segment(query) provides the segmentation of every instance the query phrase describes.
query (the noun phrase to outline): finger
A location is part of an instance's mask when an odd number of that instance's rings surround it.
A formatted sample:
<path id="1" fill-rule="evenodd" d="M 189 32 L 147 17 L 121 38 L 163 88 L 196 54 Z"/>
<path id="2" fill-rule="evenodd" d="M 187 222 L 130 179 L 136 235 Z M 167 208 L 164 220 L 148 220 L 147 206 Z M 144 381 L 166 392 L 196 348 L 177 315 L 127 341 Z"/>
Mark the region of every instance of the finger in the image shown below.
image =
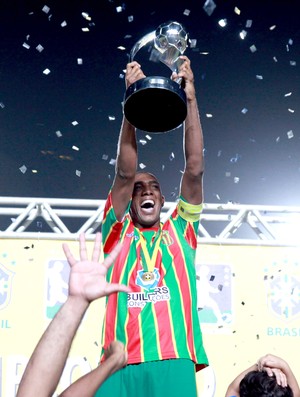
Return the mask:
<path id="1" fill-rule="evenodd" d="M 75 265 L 76 261 L 76 260 L 73 256 L 73 254 L 72 254 L 68 245 L 69 244 L 63 243 L 62 248 L 63 246 L 63 250 L 68 262 L 71 267 Z"/>
<path id="2" fill-rule="evenodd" d="M 98 262 L 100 257 L 101 251 L 101 233 L 97 232 L 96 235 L 95 240 L 94 247 L 92 255 L 92 261 L 94 262 Z"/>
<path id="3" fill-rule="evenodd" d="M 106 287 L 106 294 L 109 295 L 110 295 L 117 292 L 125 292 L 127 293 L 131 291 L 129 287 L 123 284 L 113 283 L 108 283 Z"/>
<path id="4" fill-rule="evenodd" d="M 80 258 L 82 261 L 87 260 L 88 260 L 87 250 L 86 246 L 85 237 L 84 233 L 81 233 L 79 237 L 80 247 L 79 252 L 80 250 Z"/>
<path id="5" fill-rule="evenodd" d="M 118 243 L 111 252 L 108 257 L 107 256 L 103 262 L 103 265 L 108 269 L 114 262 L 118 256 L 122 248 L 122 244 L 120 243 Z"/>

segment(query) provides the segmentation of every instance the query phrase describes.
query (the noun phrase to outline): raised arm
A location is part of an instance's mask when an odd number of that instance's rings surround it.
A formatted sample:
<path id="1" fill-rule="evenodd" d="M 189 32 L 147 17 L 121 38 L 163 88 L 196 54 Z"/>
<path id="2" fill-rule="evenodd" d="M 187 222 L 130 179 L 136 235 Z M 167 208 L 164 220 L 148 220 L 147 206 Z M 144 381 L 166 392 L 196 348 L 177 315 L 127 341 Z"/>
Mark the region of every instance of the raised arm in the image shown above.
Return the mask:
<path id="1" fill-rule="evenodd" d="M 257 364 L 254 364 L 240 373 L 230 384 L 227 389 L 225 396 L 226 397 L 240 397 L 240 392 L 239 394 L 240 387 L 240 383 L 241 381 L 249 372 L 257 370 Z"/>
<path id="2" fill-rule="evenodd" d="M 282 371 L 282 372 L 286 377 L 287 384 L 289 385 L 293 392 L 293 397 L 300 397 L 300 391 L 298 383 L 296 378 L 291 368 L 287 362 L 283 359 L 279 357 L 269 354 L 268 354 L 258 360 L 258 370 L 265 370 L 269 376 L 273 376 L 274 369 L 278 369 Z M 279 381 L 275 373 L 276 378 L 278 384 Z"/>
<path id="3" fill-rule="evenodd" d="M 194 82 L 194 75 L 191 66 L 190 60 L 185 56 L 180 56 L 184 61 L 179 69 L 178 75 L 173 74 L 173 80 L 182 77 L 187 99 L 187 116 L 184 125 L 184 145 L 185 167 L 181 183 L 181 193 L 184 199 L 193 204 L 201 204 L 203 200 L 203 182 L 202 184 L 204 168 L 203 147 L 203 135 L 200 120 Z"/>
<path id="4" fill-rule="evenodd" d="M 128 122 L 124 115 L 123 119 L 118 144 L 115 177 L 112 189 L 112 199 L 115 213 L 118 220 L 122 219 L 132 194 L 134 184 L 134 180 L 137 167 L 137 155 L 136 132 L 135 127 Z M 145 76 L 139 64 L 135 61 L 127 64 L 125 81 L 127 87 Z"/>
<path id="5" fill-rule="evenodd" d="M 49 397 L 53 395 L 59 381 L 74 337 L 82 319 L 90 303 L 94 300 L 112 293 L 120 291 L 128 292 L 127 286 L 116 284 L 110 284 L 106 282 L 106 274 L 109 267 L 115 260 L 120 250 L 120 245 L 113 250 L 111 255 L 105 259 L 101 265 L 99 262 L 101 238 L 100 234 L 97 234 L 91 260 L 88 260 L 84 234 L 80 236 L 80 260 L 77 261 L 73 256 L 68 246 L 64 243 L 63 248 L 71 269 L 69 283 L 69 294 L 67 299 L 44 333 L 34 351 L 29 361 L 21 380 L 17 394 L 17 397 L 31 397 L 35 396 L 44 397 Z"/>

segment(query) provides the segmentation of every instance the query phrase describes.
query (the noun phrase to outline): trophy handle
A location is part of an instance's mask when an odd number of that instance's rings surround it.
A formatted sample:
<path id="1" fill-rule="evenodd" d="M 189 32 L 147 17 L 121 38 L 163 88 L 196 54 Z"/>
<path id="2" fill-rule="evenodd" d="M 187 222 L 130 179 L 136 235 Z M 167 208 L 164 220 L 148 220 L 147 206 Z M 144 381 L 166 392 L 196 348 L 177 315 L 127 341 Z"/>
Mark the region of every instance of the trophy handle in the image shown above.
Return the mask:
<path id="1" fill-rule="evenodd" d="M 135 44 L 131 50 L 130 55 L 130 62 L 132 62 L 133 61 L 135 56 L 137 53 L 141 48 L 149 43 L 154 40 L 155 36 L 155 31 L 153 31 L 144 36 Z"/>

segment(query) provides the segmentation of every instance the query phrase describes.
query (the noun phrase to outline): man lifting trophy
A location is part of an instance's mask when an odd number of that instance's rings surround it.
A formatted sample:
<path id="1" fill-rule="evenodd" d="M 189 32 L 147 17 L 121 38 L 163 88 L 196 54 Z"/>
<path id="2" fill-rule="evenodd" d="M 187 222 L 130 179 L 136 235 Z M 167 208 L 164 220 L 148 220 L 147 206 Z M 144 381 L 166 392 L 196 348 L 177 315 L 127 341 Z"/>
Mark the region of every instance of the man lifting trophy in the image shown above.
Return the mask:
<path id="1" fill-rule="evenodd" d="M 187 114 L 186 101 L 186 95 L 184 90 L 181 86 L 181 81 L 174 81 L 169 78 L 161 76 L 149 76 L 135 82 L 127 88 L 124 100 L 124 113 L 127 120 L 138 129 L 152 133 L 158 133 L 170 131 L 178 127 L 185 119 Z M 130 53 L 130 62 L 133 62 L 135 56 L 140 49 L 153 41 L 153 46 L 157 52 L 159 61 L 163 63 L 170 68 L 172 72 L 177 72 L 182 61 L 180 57 L 184 52 L 188 45 L 188 35 L 182 25 L 177 22 L 162 23 L 156 30 L 146 35 L 135 44 Z"/>

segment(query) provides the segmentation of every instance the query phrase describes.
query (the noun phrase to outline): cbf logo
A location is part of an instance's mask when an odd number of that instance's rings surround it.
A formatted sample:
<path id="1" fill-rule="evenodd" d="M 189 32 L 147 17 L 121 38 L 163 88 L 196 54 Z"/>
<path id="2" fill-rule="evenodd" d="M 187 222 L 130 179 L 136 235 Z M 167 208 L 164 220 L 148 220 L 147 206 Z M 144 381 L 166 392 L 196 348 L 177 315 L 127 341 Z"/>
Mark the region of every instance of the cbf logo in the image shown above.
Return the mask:
<path id="1" fill-rule="evenodd" d="M 270 310 L 279 318 L 287 320 L 293 320 L 300 315 L 300 263 L 296 261 L 286 259 L 279 262 L 273 262 L 272 266 L 265 269 L 265 278 L 264 276 L 266 291 L 267 303 Z"/>
<path id="2" fill-rule="evenodd" d="M 66 260 L 49 260 L 47 267 L 47 301 L 46 312 L 47 318 L 52 319 L 65 301 L 66 301 L 68 292 L 68 287 L 69 273 L 70 271 L 68 263 Z"/>
<path id="3" fill-rule="evenodd" d="M 0 262 L 0 310 L 5 309 L 3 308 L 7 307 L 10 302 L 12 291 L 12 284 L 13 278 L 15 274 L 14 272 L 8 269 L 2 264 Z"/>

